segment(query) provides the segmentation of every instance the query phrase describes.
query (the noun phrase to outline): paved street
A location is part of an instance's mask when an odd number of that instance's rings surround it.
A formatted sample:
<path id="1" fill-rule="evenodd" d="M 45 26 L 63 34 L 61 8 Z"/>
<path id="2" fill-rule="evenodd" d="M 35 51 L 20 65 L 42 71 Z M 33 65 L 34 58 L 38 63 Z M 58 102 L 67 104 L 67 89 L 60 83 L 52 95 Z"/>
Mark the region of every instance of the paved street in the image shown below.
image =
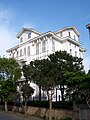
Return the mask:
<path id="1" fill-rule="evenodd" d="M 31 116 L 31 117 L 28 118 L 21 114 L 14 114 L 10 113 L 0 112 L 0 120 L 43 120 L 43 119 L 36 117 Z"/>

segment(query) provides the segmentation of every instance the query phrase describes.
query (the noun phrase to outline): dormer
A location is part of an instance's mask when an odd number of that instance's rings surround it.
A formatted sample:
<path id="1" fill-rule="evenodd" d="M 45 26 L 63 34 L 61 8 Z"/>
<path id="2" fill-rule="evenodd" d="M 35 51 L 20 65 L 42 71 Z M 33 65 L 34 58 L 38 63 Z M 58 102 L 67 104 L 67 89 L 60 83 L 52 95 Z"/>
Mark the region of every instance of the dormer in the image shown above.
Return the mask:
<path id="1" fill-rule="evenodd" d="M 74 40 L 78 41 L 78 36 L 79 38 L 80 34 L 76 28 L 77 27 L 71 26 L 73 27 L 66 27 L 55 32 L 55 36 L 56 34 L 57 36 L 62 38 L 67 37 L 69 37 L 73 39 Z"/>
<path id="2" fill-rule="evenodd" d="M 20 44 L 25 42 L 38 36 L 42 34 L 41 33 L 31 28 L 22 28 L 16 36 L 19 40 L 19 42 Z"/>

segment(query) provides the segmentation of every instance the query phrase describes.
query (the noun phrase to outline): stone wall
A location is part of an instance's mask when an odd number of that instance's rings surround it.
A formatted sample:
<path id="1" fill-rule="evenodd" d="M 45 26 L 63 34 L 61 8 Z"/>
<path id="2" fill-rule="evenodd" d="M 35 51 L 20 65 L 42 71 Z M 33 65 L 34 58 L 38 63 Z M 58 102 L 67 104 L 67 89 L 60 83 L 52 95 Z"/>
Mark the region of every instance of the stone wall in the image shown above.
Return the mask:
<path id="1" fill-rule="evenodd" d="M 44 108 L 32 107 L 27 107 L 27 112 L 26 113 L 27 115 L 36 116 L 43 118 L 48 118 L 49 114 L 49 109 Z M 65 109 L 66 110 L 61 109 L 59 110 L 53 109 L 52 112 L 52 117 L 54 117 L 58 120 L 60 120 L 60 118 L 64 118 L 69 117 L 67 118 L 72 118 L 72 120 L 75 120 L 73 118 L 73 114 L 74 114 L 73 110 L 69 110 Z M 17 108 L 19 107 L 15 107 L 14 106 L 13 111 L 16 112 L 24 113 L 24 106 L 23 108 L 21 107 Z"/>
<path id="2" fill-rule="evenodd" d="M 72 118 L 72 120 L 90 120 L 90 108 L 86 107 L 88 106 L 82 105 L 75 105 L 74 110 L 64 109 L 52 109 L 52 117 L 54 117 L 57 119 L 55 120 L 60 120 L 60 118 L 66 118 L 64 117 L 68 118 Z M 27 110 L 26 115 L 31 116 L 37 116 L 43 118 L 48 118 L 49 114 L 49 110 L 45 108 L 32 107 L 28 106 L 30 107 L 27 107 Z M 24 107 L 8 106 L 8 110 L 10 111 L 13 110 L 11 111 L 16 112 L 23 113 L 24 115 L 25 111 Z M 4 106 L 2 105 L 0 105 L 0 110 L 4 110 Z"/>

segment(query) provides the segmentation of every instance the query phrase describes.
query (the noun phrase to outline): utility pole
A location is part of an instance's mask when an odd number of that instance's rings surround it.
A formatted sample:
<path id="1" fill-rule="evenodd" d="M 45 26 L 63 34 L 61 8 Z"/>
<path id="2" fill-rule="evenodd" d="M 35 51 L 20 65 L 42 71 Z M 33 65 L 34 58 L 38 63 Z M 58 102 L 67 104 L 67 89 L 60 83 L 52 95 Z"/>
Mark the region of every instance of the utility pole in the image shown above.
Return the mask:
<path id="1" fill-rule="evenodd" d="M 89 39 L 90 37 L 90 23 L 86 25 L 86 27 L 89 31 Z"/>

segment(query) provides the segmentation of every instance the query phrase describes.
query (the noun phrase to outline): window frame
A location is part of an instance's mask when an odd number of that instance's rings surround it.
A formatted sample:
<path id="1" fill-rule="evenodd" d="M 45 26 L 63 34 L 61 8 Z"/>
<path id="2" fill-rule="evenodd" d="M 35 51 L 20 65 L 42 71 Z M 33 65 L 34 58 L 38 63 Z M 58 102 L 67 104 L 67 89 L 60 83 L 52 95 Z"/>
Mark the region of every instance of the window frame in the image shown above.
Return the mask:
<path id="1" fill-rule="evenodd" d="M 36 46 L 36 55 L 40 54 L 39 53 L 39 45 L 41 44 L 37 43 Z"/>
<path id="2" fill-rule="evenodd" d="M 27 49 L 27 56 L 30 56 L 30 46 L 28 46 Z"/>
<path id="3" fill-rule="evenodd" d="M 45 39 L 42 43 L 42 53 L 46 52 L 46 41 Z"/>
<path id="4" fill-rule="evenodd" d="M 20 38 L 20 43 L 23 42 L 23 37 Z"/>
<path id="5" fill-rule="evenodd" d="M 31 38 L 31 32 L 29 32 L 28 35 L 28 39 Z"/>
<path id="6" fill-rule="evenodd" d="M 24 47 L 24 54 L 26 57 L 26 47 Z"/>
<path id="7" fill-rule="evenodd" d="M 20 49 L 20 56 L 22 56 L 22 49 Z"/>
<path id="8" fill-rule="evenodd" d="M 77 57 L 77 51 L 75 51 L 75 57 Z"/>
<path id="9" fill-rule="evenodd" d="M 70 49 L 70 55 L 72 55 L 72 49 Z"/>
<path id="10" fill-rule="evenodd" d="M 56 41 L 52 40 L 52 51 L 55 52 L 55 42 Z"/>

